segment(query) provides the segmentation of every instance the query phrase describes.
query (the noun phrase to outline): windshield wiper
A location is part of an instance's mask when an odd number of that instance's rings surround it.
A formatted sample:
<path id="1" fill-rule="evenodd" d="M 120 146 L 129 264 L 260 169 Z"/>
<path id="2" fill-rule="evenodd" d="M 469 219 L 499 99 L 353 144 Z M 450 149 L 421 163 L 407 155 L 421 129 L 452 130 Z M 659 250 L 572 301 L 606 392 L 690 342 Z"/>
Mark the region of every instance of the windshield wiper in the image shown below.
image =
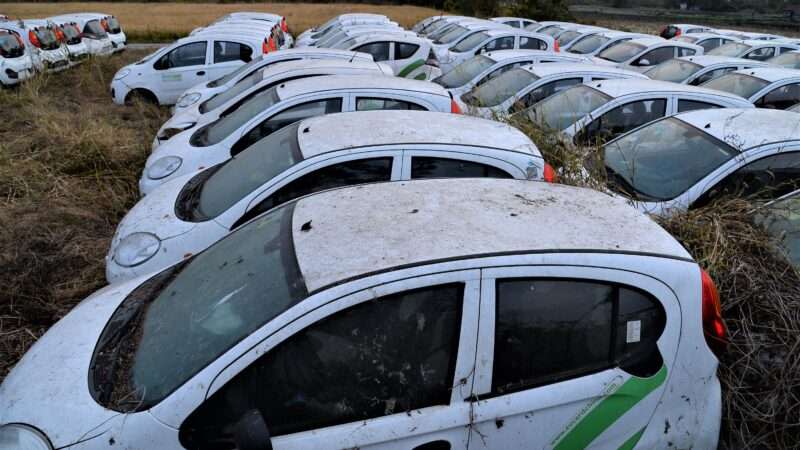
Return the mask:
<path id="1" fill-rule="evenodd" d="M 638 195 L 640 194 L 631 183 L 606 164 L 606 169 L 608 180 L 607 184 L 609 188 L 630 197 L 635 200 L 644 200 Z"/>

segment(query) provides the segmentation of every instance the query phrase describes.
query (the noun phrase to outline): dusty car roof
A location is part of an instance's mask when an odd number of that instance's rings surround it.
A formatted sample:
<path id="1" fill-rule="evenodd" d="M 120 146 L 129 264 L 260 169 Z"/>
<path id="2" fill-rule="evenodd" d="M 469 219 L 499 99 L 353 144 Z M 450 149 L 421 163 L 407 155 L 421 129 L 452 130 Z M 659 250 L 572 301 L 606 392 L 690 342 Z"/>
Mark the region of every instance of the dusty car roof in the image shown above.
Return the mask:
<path id="1" fill-rule="evenodd" d="M 335 69 L 348 68 L 357 69 L 374 70 L 379 73 L 379 64 L 369 59 L 360 58 L 356 58 L 351 61 L 343 59 L 306 59 L 276 62 L 259 70 L 263 72 L 265 78 L 274 74 L 280 74 L 290 71 L 318 69 L 322 70 L 327 69 Z M 346 53 L 355 53 L 349 51 Z"/>
<path id="2" fill-rule="evenodd" d="M 768 63 L 749 59 L 715 55 L 700 55 L 696 56 L 688 56 L 677 58 L 677 59 L 689 61 L 704 67 L 710 66 L 716 64 L 722 64 L 726 63 L 737 64 L 759 65 L 768 66 Z"/>
<path id="3" fill-rule="evenodd" d="M 387 89 L 415 92 L 428 95 L 437 95 L 443 97 L 450 97 L 445 89 L 437 83 L 383 75 L 376 72 L 376 75 L 334 75 L 319 77 L 312 77 L 284 82 L 278 86 L 277 92 L 280 99 L 284 99 L 312 92 L 343 90 L 355 91 L 362 90 Z"/>
<path id="4" fill-rule="evenodd" d="M 800 145 L 800 122 L 797 118 L 797 113 L 787 111 L 756 108 L 750 109 L 721 108 L 721 109 L 698 110 L 680 114 L 675 117 L 725 142 L 742 151 L 769 143 L 786 142 L 793 142 Z"/>
<path id="5" fill-rule="evenodd" d="M 724 38 L 727 40 L 736 39 L 732 37 L 719 34 L 712 31 L 705 32 L 693 33 L 683 34 L 677 37 L 689 37 L 697 39 L 695 40 L 700 40 L 708 38 Z M 676 41 L 677 39 L 672 38 Z"/>
<path id="6" fill-rule="evenodd" d="M 581 55 L 568 53 L 555 53 L 551 51 L 539 50 L 517 49 L 519 50 L 496 50 L 491 52 L 483 53 L 483 55 L 489 57 L 497 62 L 513 58 L 531 57 L 532 56 L 569 59 L 580 60 L 585 60 L 585 57 Z"/>
<path id="7" fill-rule="evenodd" d="M 668 43 L 668 42 L 672 45 L 683 44 L 687 44 L 676 41 L 669 41 L 657 36 L 651 36 L 647 37 L 637 37 L 626 42 L 633 43 L 643 45 L 647 47 L 654 45 Z"/>
<path id="8" fill-rule="evenodd" d="M 640 73 L 611 66 L 587 63 L 575 63 L 567 62 L 563 63 L 557 62 L 558 63 L 538 64 L 533 64 L 522 67 L 526 70 L 541 78 L 549 76 L 562 74 L 566 75 L 570 73 L 591 73 L 614 74 L 625 74 L 637 78 L 646 79 L 647 77 Z"/>
<path id="9" fill-rule="evenodd" d="M 604 80 L 585 83 L 587 85 L 615 98 L 627 95 L 642 93 L 664 93 L 691 92 L 707 94 L 719 97 L 741 101 L 742 98 L 734 94 L 700 87 L 681 84 L 664 81 L 647 79 L 617 79 L 613 80 Z"/>
<path id="10" fill-rule="evenodd" d="M 756 77 L 771 83 L 778 81 L 792 79 L 800 79 L 800 70 L 777 67 L 762 67 L 758 68 L 743 69 L 735 72 L 736 73 L 740 73 Z"/>
<path id="11" fill-rule="evenodd" d="M 515 128 L 502 123 L 465 115 L 437 112 L 390 110 L 377 111 L 338 113 L 308 119 L 302 122 L 298 132 L 298 141 L 304 158 L 327 152 L 348 148 L 394 144 L 414 144 L 445 143 L 469 146 L 495 148 L 526 153 L 540 156 L 538 149 L 528 136 Z"/>
<path id="12" fill-rule="evenodd" d="M 692 258 L 679 243 L 649 218 L 628 205 L 625 200 L 592 190 L 542 182 L 480 178 L 476 179 L 445 179 L 387 183 L 333 190 L 300 199 L 295 206 L 292 234 L 298 263 L 309 292 L 350 279 L 388 269 L 449 259 L 457 259 L 514 252 L 581 251 L 636 252 L 688 259 Z M 301 225 L 309 222 L 311 227 L 303 231 Z"/>
<path id="13" fill-rule="evenodd" d="M 641 33 L 628 32 L 615 30 L 606 30 L 608 31 L 603 31 L 596 34 L 613 39 L 620 37 L 629 36 L 650 37 L 646 35 Z"/>

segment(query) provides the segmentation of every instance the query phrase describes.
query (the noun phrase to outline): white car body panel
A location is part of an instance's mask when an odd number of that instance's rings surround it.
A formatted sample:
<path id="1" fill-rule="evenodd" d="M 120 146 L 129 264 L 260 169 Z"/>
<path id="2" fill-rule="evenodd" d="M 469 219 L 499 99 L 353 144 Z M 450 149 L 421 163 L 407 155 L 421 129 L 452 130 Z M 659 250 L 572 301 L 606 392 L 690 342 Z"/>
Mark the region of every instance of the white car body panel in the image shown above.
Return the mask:
<path id="1" fill-rule="evenodd" d="M 532 39 L 540 42 L 547 47 L 538 50 L 554 51 L 555 47 L 555 40 L 549 36 L 508 27 L 508 30 L 500 30 L 498 29 L 482 31 L 489 35 L 477 45 L 468 50 L 461 52 L 457 52 L 453 50 L 458 44 L 458 43 L 444 50 L 439 58 L 441 66 L 442 72 L 446 73 L 462 62 L 468 59 L 474 55 L 482 52 L 485 46 L 491 45 L 495 40 L 512 37 L 513 39 L 513 48 L 507 49 L 520 49 L 521 45 L 521 39 Z M 470 36 L 476 33 L 471 33 L 468 37 L 458 41 L 459 43 Z"/>
<path id="2" fill-rule="evenodd" d="M 8 58 L 0 56 L 0 86 L 9 86 L 18 84 L 32 77 L 34 72 L 34 66 L 32 61 L 30 48 L 23 41 L 23 55 Z M 18 35 L 15 31 L 8 34 Z M 12 71 L 14 76 L 6 71 Z"/>
<path id="3" fill-rule="evenodd" d="M 696 56 L 703 55 L 704 51 L 703 47 L 696 45 L 678 41 L 666 40 L 659 37 L 650 37 L 648 38 L 638 38 L 627 41 L 626 43 L 637 44 L 645 47 L 633 56 L 617 63 L 600 57 L 600 53 L 592 59 L 598 64 L 610 65 L 631 70 L 644 71 L 664 61 L 649 61 L 648 65 L 638 62 L 651 52 L 664 47 L 674 47 L 673 51 L 672 58 L 683 56 L 681 53 L 681 48 L 695 53 L 687 56 Z"/>
<path id="4" fill-rule="evenodd" d="M 35 46 L 31 43 L 29 35 L 30 28 L 41 25 L 26 25 L 20 26 L 19 22 L 14 22 L 9 21 L 5 22 L 0 22 L 0 29 L 9 30 L 15 32 L 23 39 L 26 49 L 30 56 L 33 66 L 36 71 L 41 71 L 56 72 L 64 70 L 69 67 L 69 62 L 67 53 L 65 48 L 59 43 L 58 47 L 53 49 L 42 49 Z"/>

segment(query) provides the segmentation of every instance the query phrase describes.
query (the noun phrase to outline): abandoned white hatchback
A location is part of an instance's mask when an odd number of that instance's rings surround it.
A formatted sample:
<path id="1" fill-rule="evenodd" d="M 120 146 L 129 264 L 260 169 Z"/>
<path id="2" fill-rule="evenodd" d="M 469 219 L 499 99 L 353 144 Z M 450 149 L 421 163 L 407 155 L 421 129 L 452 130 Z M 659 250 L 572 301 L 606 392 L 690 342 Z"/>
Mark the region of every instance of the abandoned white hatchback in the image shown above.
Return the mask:
<path id="1" fill-rule="evenodd" d="M 752 102 L 756 107 L 772 109 L 787 109 L 800 101 L 800 70 L 788 69 L 777 67 L 762 67 L 733 72 L 707 82 L 701 86 L 738 95 Z"/>
<path id="2" fill-rule="evenodd" d="M 109 282 L 116 282 L 161 269 L 203 249 L 250 219 L 272 208 L 306 194 L 340 186 L 384 181 L 447 177 L 484 177 L 552 180 L 554 170 L 545 165 L 535 145 L 521 132 L 507 125 L 461 115 L 413 111 L 370 111 L 328 115 L 302 121 L 286 127 L 254 143 L 224 163 L 180 177 L 155 189 L 137 203 L 120 223 L 106 258 L 106 274 Z"/>
<path id="3" fill-rule="evenodd" d="M 645 38 L 637 38 L 626 41 L 598 53 L 594 60 L 597 64 L 614 65 L 623 68 L 644 71 L 651 67 L 673 58 L 688 56 L 702 55 L 704 51 L 703 47 L 697 45 L 671 40 L 665 40 L 654 36 Z"/>
<path id="4" fill-rule="evenodd" d="M 679 243 L 655 223 L 620 200 L 592 190 L 520 180 L 442 179 L 386 183 L 336 189 L 301 198 L 260 216 L 200 254 L 156 274 L 105 288 L 84 301 L 45 334 L 19 362 L 0 387 L 0 440 L 25 440 L 42 449 L 61 448 L 80 442 L 81 450 L 117 448 L 167 450 L 200 449 L 495 449 L 534 448 L 615 450 L 619 448 L 716 448 L 721 418 L 721 397 L 715 352 L 724 346 L 725 329 L 714 284 Z"/>
<path id="5" fill-rule="evenodd" d="M 744 69 L 769 66 L 768 63 L 754 60 L 730 57 L 707 55 L 701 55 L 671 59 L 647 70 L 644 74 L 651 79 L 692 85 L 696 86 L 731 72 Z"/>

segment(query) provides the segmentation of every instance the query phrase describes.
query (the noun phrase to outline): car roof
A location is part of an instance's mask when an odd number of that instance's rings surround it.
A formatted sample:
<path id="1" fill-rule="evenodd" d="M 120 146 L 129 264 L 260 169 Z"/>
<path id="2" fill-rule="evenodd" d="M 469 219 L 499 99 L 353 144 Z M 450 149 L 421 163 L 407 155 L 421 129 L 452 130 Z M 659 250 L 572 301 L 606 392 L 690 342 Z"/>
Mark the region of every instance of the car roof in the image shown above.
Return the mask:
<path id="1" fill-rule="evenodd" d="M 262 70 L 265 78 L 269 75 L 287 73 L 291 71 L 295 71 L 307 69 L 333 69 L 348 68 L 373 70 L 377 73 L 381 73 L 379 64 L 371 60 L 356 58 L 351 61 L 342 59 L 303 59 L 277 62 L 257 70 Z"/>
<path id="2" fill-rule="evenodd" d="M 800 78 L 800 70 L 778 67 L 758 67 L 756 68 L 744 69 L 734 72 L 756 77 L 771 83 L 784 80 Z"/>
<path id="3" fill-rule="evenodd" d="M 746 40 L 738 41 L 739 43 L 745 44 L 752 47 L 761 47 L 774 46 L 778 46 L 782 44 L 787 45 L 795 45 L 788 42 L 782 42 L 775 40 L 767 40 L 749 39 Z"/>
<path id="4" fill-rule="evenodd" d="M 717 97 L 724 97 L 729 100 L 741 101 L 742 97 L 729 93 L 706 88 L 664 81 L 647 79 L 614 79 L 589 82 L 585 84 L 598 90 L 613 98 L 634 94 L 647 93 L 672 93 L 681 92 L 685 93 L 689 92 L 706 94 Z"/>
<path id="5" fill-rule="evenodd" d="M 710 66 L 716 64 L 728 63 L 733 64 L 745 64 L 759 66 L 768 66 L 769 64 L 765 62 L 749 59 L 715 55 L 697 55 L 695 56 L 691 56 L 679 57 L 678 59 L 689 61 L 704 67 Z"/>
<path id="6" fill-rule="evenodd" d="M 679 37 L 690 37 L 699 40 L 707 38 L 723 38 L 727 40 L 736 40 L 732 37 L 719 34 L 712 31 L 707 32 L 690 33 L 678 36 Z"/>
<path id="7" fill-rule="evenodd" d="M 294 207 L 292 236 L 297 262 L 309 292 L 377 272 L 441 261 L 508 254 L 525 254 L 547 252 L 577 252 L 642 253 L 691 260 L 691 256 L 678 242 L 646 215 L 635 210 L 623 199 L 588 189 L 542 182 L 481 178 L 421 180 L 376 184 L 331 190 L 299 199 Z M 299 226 L 310 222 L 311 229 Z"/>
<path id="8" fill-rule="evenodd" d="M 373 60 L 373 56 L 371 54 L 363 52 L 358 52 L 351 50 L 345 50 L 336 48 L 322 47 L 312 47 L 298 47 L 285 49 L 281 49 L 279 54 L 282 55 L 296 54 L 301 55 L 305 54 L 312 55 L 330 55 L 353 56 L 356 58 Z M 279 53 L 275 52 L 264 55 L 266 56 L 274 54 L 276 55 Z"/>
<path id="9" fill-rule="evenodd" d="M 584 72 L 610 74 L 625 74 L 635 78 L 639 78 L 646 79 L 647 77 L 641 73 L 616 67 L 597 64 L 585 63 L 573 63 L 567 62 L 563 63 L 555 62 L 557 63 L 538 64 L 534 64 L 522 67 L 526 70 L 541 78 L 561 74 L 567 76 L 572 73 L 580 73 Z"/>
<path id="10" fill-rule="evenodd" d="M 318 154 L 347 148 L 396 144 L 420 144 L 443 143 L 520 152 L 541 157 L 539 150 L 528 136 L 515 128 L 503 123 L 465 115 L 437 112 L 390 110 L 333 114 L 311 118 L 303 121 L 300 130 L 310 129 L 308 133 L 300 132 L 298 139 L 304 157 L 310 157 Z"/>
<path id="11" fill-rule="evenodd" d="M 428 40 L 416 36 L 413 32 L 402 31 L 400 32 L 376 32 L 378 31 L 364 34 L 359 34 L 351 37 L 354 41 L 354 46 L 365 42 L 377 39 L 396 41 L 401 41 L 418 43 L 421 45 Z"/>
<path id="12" fill-rule="evenodd" d="M 491 37 L 503 35 L 517 35 L 521 36 L 534 37 L 540 39 L 545 38 L 549 38 L 550 36 L 545 35 L 517 28 L 509 27 L 504 28 L 495 28 L 483 31 Z"/>
<path id="13" fill-rule="evenodd" d="M 346 90 L 351 91 L 380 89 L 410 91 L 425 95 L 434 95 L 449 99 L 446 89 L 436 83 L 384 75 L 377 73 L 374 75 L 332 75 L 299 79 L 285 82 L 278 86 L 277 92 L 280 99 L 285 99 L 313 92 L 319 92 L 339 90 Z"/>
<path id="14" fill-rule="evenodd" d="M 675 117 L 725 142 L 742 151 L 770 143 L 785 142 L 791 142 L 800 143 L 800 122 L 797 118 L 797 113 L 787 111 L 758 108 L 747 109 L 727 108 L 699 110 L 679 114 Z"/>
<path id="15" fill-rule="evenodd" d="M 558 59 L 572 59 L 576 61 L 585 61 L 586 57 L 583 55 L 569 53 L 565 52 L 561 53 L 556 53 L 551 51 L 539 50 L 518 49 L 516 50 L 495 50 L 490 52 L 482 53 L 482 55 L 489 57 L 495 61 L 500 62 L 507 59 L 527 57 L 546 57 Z"/>
<path id="16" fill-rule="evenodd" d="M 649 47 L 655 45 L 666 43 L 675 44 L 686 44 L 679 41 L 669 41 L 660 37 L 656 36 L 649 36 L 647 37 L 637 37 L 626 42 L 629 43 L 634 43 L 642 45 Z"/>
<path id="17" fill-rule="evenodd" d="M 598 34 L 611 39 L 614 39 L 618 37 L 632 36 L 643 37 L 649 37 L 648 35 L 641 33 L 629 32 L 614 30 L 609 30 L 605 31 L 602 31 L 596 34 Z"/>

